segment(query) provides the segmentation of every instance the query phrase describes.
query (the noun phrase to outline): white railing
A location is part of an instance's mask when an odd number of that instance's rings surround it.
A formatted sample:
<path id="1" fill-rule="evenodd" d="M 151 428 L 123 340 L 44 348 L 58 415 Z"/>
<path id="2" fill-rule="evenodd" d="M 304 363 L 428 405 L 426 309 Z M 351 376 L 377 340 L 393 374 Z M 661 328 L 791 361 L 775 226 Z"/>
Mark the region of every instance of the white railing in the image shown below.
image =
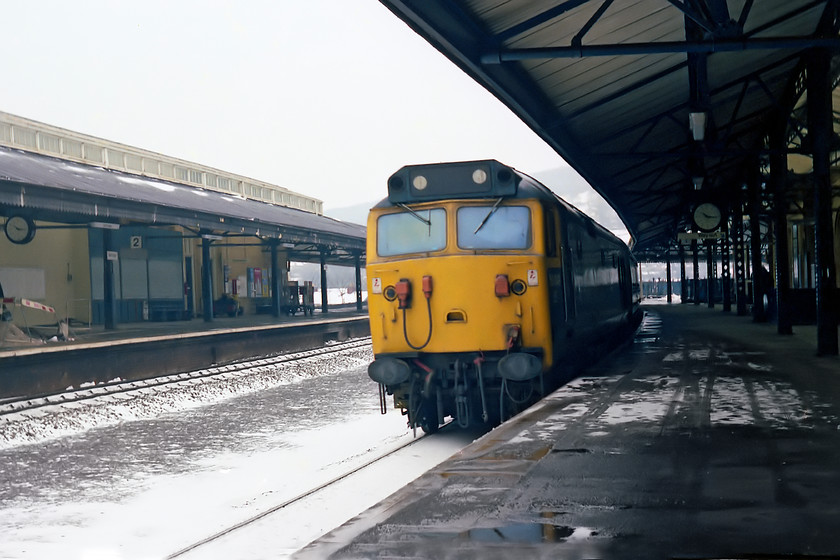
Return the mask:
<path id="1" fill-rule="evenodd" d="M 294 192 L 286 188 L 153 152 L 63 129 L 0 111 L 0 145 L 77 162 L 207 189 L 323 215 L 323 204 L 321 200 Z"/>

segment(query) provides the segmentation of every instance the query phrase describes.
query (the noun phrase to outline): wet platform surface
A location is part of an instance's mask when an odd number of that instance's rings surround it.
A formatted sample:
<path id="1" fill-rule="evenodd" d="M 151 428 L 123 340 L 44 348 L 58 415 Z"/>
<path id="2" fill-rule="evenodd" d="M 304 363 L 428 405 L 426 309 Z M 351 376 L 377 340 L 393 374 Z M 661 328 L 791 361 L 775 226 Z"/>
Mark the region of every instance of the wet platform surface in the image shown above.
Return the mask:
<path id="1" fill-rule="evenodd" d="M 816 357 L 815 327 L 797 327 L 793 336 L 779 336 L 773 324 L 755 324 L 750 319 L 690 305 L 650 305 L 635 341 L 516 418 L 500 426 L 397 493 L 299 552 L 298 558 L 595 558 L 614 559 L 840 557 L 840 363 L 836 357 Z"/>

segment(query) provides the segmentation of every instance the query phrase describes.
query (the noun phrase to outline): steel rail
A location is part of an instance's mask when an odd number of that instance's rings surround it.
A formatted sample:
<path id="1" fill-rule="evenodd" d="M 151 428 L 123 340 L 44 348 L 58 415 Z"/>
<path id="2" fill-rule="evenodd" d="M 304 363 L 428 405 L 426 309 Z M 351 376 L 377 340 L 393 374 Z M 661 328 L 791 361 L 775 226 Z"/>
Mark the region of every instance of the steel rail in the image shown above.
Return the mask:
<path id="1" fill-rule="evenodd" d="M 348 477 L 369 467 L 381 460 L 386 458 L 418 442 L 428 435 L 424 434 L 409 441 L 345 472 L 340 474 L 329 480 L 303 492 L 287 500 L 253 516 L 179 550 L 166 557 L 166 560 L 171 560 L 238 530 L 248 526 L 278 511 L 304 499 L 333 485 Z M 441 431 L 449 426 L 451 421 L 441 426 Z"/>

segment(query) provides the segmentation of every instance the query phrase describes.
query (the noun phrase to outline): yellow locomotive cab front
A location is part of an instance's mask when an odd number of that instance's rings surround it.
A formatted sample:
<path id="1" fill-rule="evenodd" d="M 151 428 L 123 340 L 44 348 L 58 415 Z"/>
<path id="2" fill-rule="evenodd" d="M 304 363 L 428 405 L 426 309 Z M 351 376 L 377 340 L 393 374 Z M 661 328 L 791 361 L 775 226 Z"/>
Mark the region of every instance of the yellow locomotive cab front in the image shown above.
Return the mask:
<path id="1" fill-rule="evenodd" d="M 389 197 L 371 210 L 368 221 L 367 257 L 368 302 L 374 359 L 368 369 L 369 376 L 380 385 L 383 410 L 385 393 L 394 395 L 394 402 L 408 417 L 410 426 L 434 432 L 448 415 L 464 427 L 474 422 L 496 423 L 534 402 L 559 383 L 555 362 L 558 348 L 567 352 L 585 325 L 574 320 L 578 293 L 573 286 L 577 278 L 612 278 L 607 268 L 618 259 L 608 258 L 614 241 L 588 241 L 604 238 L 603 232 L 590 225 L 574 256 L 581 263 L 598 254 L 600 259 L 586 266 L 604 268 L 604 273 L 574 276 L 572 269 L 563 265 L 561 214 L 575 217 L 581 225 L 589 224 L 540 184 L 493 160 L 403 167 L 388 180 Z M 612 305 L 614 286 L 598 280 L 587 293 L 604 301 L 604 310 Z"/>

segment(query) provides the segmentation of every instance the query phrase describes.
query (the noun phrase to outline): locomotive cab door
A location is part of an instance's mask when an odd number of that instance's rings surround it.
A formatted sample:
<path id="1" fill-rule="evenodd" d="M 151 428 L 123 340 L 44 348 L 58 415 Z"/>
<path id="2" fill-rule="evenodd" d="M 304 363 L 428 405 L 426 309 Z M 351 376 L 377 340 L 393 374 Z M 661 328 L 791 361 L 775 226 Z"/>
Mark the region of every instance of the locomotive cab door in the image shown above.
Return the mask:
<path id="1" fill-rule="evenodd" d="M 543 206 L 543 210 L 545 217 L 545 243 L 546 261 L 549 285 L 549 299 L 552 336 L 556 350 L 558 341 L 562 340 L 565 336 L 568 319 L 566 285 L 566 260 L 564 256 L 561 242 L 562 238 L 559 234 L 559 221 L 556 207 Z"/>
<path id="2" fill-rule="evenodd" d="M 574 285 L 575 271 L 574 261 L 575 249 L 579 246 L 580 240 L 571 238 L 569 224 L 569 220 L 563 220 L 560 224 L 561 236 L 562 242 L 561 246 L 563 261 L 563 270 L 565 295 L 566 322 L 569 329 L 573 329 L 576 317 L 576 301 Z"/>

